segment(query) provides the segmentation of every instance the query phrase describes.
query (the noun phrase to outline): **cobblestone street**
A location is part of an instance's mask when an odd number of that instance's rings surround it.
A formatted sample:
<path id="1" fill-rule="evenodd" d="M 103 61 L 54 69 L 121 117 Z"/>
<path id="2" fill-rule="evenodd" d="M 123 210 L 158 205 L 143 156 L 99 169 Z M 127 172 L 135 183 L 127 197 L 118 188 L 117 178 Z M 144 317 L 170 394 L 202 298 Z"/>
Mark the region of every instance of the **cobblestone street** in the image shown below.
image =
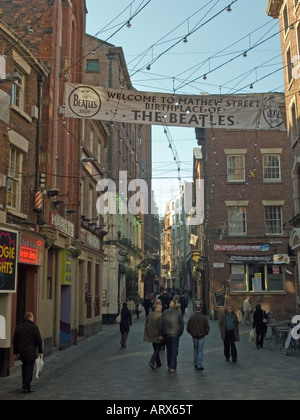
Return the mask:
<path id="1" fill-rule="evenodd" d="M 120 349 L 119 325 L 104 326 L 102 332 L 62 352 L 56 352 L 46 359 L 44 369 L 40 381 L 34 380 L 32 385 L 36 392 L 30 395 L 21 393 L 21 372 L 19 368 L 12 372 L 10 377 L 0 379 L 0 400 L 102 400 L 106 401 L 129 400 L 177 401 L 206 400 L 240 400 L 244 399 L 261 400 L 300 399 L 300 353 L 292 353 L 287 356 L 281 354 L 279 345 L 276 348 L 274 341 L 265 342 L 265 349 L 257 350 L 254 343 L 249 344 L 249 335 L 250 327 L 240 326 L 241 340 L 237 345 L 238 351 L 238 363 L 226 363 L 223 354 L 223 345 L 221 341 L 217 321 L 210 321 L 211 331 L 205 341 L 204 372 L 194 371 L 192 340 L 186 331 L 181 339 L 179 352 L 177 373 L 171 375 L 166 368 L 166 352 L 162 352 L 163 367 L 153 372 L 148 365 L 152 351 L 152 345 L 143 342 L 143 335 L 145 319 L 143 315 L 139 320 L 135 319 L 129 336 L 127 349 Z M 185 315 L 185 326 L 188 319 Z"/>

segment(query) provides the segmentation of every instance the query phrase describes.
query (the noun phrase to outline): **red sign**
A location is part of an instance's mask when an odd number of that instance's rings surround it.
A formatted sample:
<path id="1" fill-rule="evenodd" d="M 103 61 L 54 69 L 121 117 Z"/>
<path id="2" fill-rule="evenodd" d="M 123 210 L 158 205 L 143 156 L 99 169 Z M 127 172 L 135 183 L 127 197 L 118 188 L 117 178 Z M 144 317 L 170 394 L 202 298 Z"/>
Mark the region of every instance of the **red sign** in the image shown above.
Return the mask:
<path id="1" fill-rule="evenodd" d="M 22 263 L 34 265 L 42 265 L 43 263 L 43 246 L 44 244 L 42 240 L 28 236 L 22 234 L 21 241 L 19 258 L 19 262 Z"/>

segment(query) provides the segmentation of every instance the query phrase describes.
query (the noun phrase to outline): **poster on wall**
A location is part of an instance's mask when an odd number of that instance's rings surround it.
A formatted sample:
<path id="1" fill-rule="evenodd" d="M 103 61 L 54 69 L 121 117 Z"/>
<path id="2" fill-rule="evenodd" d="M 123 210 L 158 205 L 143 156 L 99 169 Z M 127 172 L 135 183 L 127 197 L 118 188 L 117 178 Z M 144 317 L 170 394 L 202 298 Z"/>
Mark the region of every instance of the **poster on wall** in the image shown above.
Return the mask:
<path id="1" fill-rule="evenodd" d="M 0 293 L 16 293 L 17 268 L 18 242 L 18 233 L 14 231 L 7 231 L 0 228 Z"/>

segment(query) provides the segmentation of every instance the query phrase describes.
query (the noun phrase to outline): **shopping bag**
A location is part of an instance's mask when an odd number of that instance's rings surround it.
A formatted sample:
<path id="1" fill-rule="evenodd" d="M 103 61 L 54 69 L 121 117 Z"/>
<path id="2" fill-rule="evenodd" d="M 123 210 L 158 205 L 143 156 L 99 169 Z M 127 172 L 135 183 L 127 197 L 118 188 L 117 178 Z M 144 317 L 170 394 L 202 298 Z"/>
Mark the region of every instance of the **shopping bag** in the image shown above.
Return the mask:
<path id="1" fill-rule="evenodd" d="M 249 343 L 250 343 L 255 341 L 255 331 L 253 328 L 250 332 Z"/>
<path id="2" fill-rule="evenodd" d="M 39 356 L 36 360 L 35 363 L 35 370 L 36 368 L 35 377 L 36 379 L 40 379 L 41 373 L 43 369 L 44 365 L 43 356 Z"/>
<path id="3" fill-rule="evenodd" d="M 121 315 L 120 313 L 116 319 L 116 323 L 120 324 L 121 322 Z"/>

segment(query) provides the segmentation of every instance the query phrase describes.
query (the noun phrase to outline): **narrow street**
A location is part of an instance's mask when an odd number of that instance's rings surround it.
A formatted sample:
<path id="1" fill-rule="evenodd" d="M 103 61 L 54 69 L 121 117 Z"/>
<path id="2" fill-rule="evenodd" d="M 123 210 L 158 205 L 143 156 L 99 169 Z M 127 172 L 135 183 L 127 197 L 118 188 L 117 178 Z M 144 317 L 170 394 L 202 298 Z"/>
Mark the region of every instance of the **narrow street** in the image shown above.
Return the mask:
<path id="1" fill-rule="evenodd" d="M 163 367 L 153 372 L 148 365 L 152 348 L 150 344 L 142 342 L 145 318 L 143 314 L 139 320 L 134 319 L 126 350 L 121 350 L 118 325 L 104 326 L 102 332 L 62 352 L 57 352 L 45 359 L 45 366 L 40 380 L 33 379 L 33 388 L 37 391 L 30 395 L 21 394 L 21 369 L 14 371 L 9 378 L 0 378 L 0 400 L 93 400 L 114 401 L 123 400 L 156 401 L 231 400 L 253 399 L 264 400 L 299 399 L 300 369 L 300 353 L 292 353 L 288 356 L 281 355 L 279 346 L 276 347 L 274 342 L 265 342 L 265 349 L 257 350 L 254 343 L 249 343 L 249 326 L 240 326 L 241 340 L 237 345 L 238 351 L 238 364 L 225 362 L 217 321 L 210 321 L 211 331 L 205 342 L 204 372 L 195 371 L 193 365 L 193 354 L 192 341 L 186 330 L 181 340 L 177 374 L 169 374 L 166 365 L 166 353 L 162 354 Z M 185 326 L 188 319 L 185 315 Z"/>

